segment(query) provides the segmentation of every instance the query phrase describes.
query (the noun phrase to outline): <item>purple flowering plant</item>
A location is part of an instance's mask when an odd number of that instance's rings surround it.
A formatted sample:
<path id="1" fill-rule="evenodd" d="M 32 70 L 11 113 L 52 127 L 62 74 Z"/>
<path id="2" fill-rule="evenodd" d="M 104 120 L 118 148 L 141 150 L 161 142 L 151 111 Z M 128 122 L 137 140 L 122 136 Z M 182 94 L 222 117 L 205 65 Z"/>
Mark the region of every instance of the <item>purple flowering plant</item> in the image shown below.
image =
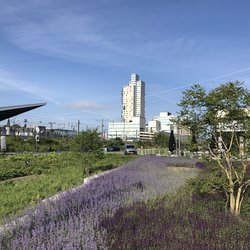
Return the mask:
<path id="1" fill-rule="evenodd" d="M 0 231 L 0 249 L 89 249 L 109 249 L 104 239 L 108 231 L 100 227 L 100 223 L 104 217 L 112 217 L 120 208 L 128 206 L 136 202 L 142 201 L 146 202 L 163 195 L 167 192 L 172 192 L 185 183 L 187 178 L 196 176 L 197 171 L 189 166 L 194 166 L 195 161 L 190 159 L 174 159 L 165 157 L 151 156 L 138 157 L 137 159 L 92 180 L 84 185 L 69 191 L 63 193 L 55 199 L 48 200 L 39 204 L 35 210 L 30 210 L 21 220 L 18 217 L 13 225 L 8 225 L 5 229 Z"/>

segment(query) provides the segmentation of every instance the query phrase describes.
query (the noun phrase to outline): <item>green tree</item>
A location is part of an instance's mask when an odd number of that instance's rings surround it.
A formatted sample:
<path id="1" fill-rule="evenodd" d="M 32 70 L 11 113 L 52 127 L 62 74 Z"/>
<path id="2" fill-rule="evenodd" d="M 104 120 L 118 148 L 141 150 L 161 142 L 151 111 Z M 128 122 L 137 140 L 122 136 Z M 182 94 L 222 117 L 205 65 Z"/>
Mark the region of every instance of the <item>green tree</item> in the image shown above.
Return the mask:
<path id="1" fill-rule="evenodd" d="M 176 148 L 176 142 L 173 130 L 172 129 L 170 134 L 169 141 L 169 151 L 172 153 Z"/>
<path id="2" fill-rule="evenodd" d="M 242 86 L 243 82 L 236 81 L 223 84 L 207 93 L 201 85 L 193 85 L 190 89 L 183 92 L 183 96 L 179 104 L 181 108 L 179 122 L 184 126 L 188 127 L 198 140 L 200 144 L 209 150 L 211 156 L 215 159 L 219 170 L 225 178 L 225 191 L 228 198 L 229 196 L 229 204 L 231 213 L 235 215 L 239 215 L 245 192 L 250 184 L 250 178 L 247 174 L 249 163 L 246 159 L 249 138 L 250 100 L 250 92 Z M 232 157 L 236 153 L 239 160 L 236 167 Z"/>
<path id="3" fill-rule="evenodd" d="M 149 140 L 140 140 L 136 142 L 136 146 L 139 148 L 142 148 L 140 147 L 145 148 L 151 148 L 153 145 L 154 147 L 154 145 L 153 141 Z"/>
<path id="4" fill-rule="evenodd" d="M 87 152 L 100 150 L 100 149 L 102 146 L 102 141 L 97 131 L 98 130 L 88 130 L 80 133 L 76 136 L 74 140 L 75 144 L 74 147 L 76 151 Z"/>
<path id="5" fill-rule="evenodd" d="M 183 96 L 179 104 L 180 107 L 181 105 L 180 118 L 177 122 L 183 126 L 184 126 L 188 127 L 191 133 L 191 140 L 190 151 L 197 151 L 198 145 L 197 139 L 202 128 L 200 126 L 200 117 L 202 116 L 205 104 L 205 100 L 206 92 L 204 88 L 200 85 L 198 84 L 194 84 L 190 89 L 183 92 Z"/>
<path id="6" fill-rule="evenodd" d="M 156 146 L 166 148 L 167 146 L 167 142 L 168 144 L 169 137 L 167 133 L 163 131 L 157 133 L 155 133 L 154 138 L 154 142 Z"/>
<path id="7" fill-rule="evenodd" d="M 113 145 L 120 147 L 121 149 L 124 145 L 124 143 L 121 138 L 117 137 L 117 138 L 104 141 L 104 144 L 107 146 L 115 146 Z"/>

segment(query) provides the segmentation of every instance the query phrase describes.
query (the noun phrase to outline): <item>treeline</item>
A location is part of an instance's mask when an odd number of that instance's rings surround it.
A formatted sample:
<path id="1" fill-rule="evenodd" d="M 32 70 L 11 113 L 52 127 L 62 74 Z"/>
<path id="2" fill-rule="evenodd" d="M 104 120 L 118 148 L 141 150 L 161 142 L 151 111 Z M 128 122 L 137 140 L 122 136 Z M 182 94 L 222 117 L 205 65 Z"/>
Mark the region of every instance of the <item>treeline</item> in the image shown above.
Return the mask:
<path id="1" fill-rule="evenodd" d="M 41 137 L 38 142 L 34 137 L 29 137 L 25 138 L 18 136 L 6 136 L 7 148 L 7 152 L 52 152 L 65 151 L 82 152 L 86 152 L 100 150 L 105 147 L 114 146 L 120 147 L 122 149 L 124 146 L 125 142 L 123 142 L 121 138 L 118 138 L 109 140 L 101 138 L 101 137 L 97 130 L 88 130 L 82 132 L 75 136 L 70 138 L 49 138 Z M 139 141 L 135 142 L 136 146 L 140 148 L 150 148 L 154 147 L 159 148 L 169 148 L 169 134 L 165 132 L 160 132 L 155 134 L 153 140 L 147 141 Z"/>

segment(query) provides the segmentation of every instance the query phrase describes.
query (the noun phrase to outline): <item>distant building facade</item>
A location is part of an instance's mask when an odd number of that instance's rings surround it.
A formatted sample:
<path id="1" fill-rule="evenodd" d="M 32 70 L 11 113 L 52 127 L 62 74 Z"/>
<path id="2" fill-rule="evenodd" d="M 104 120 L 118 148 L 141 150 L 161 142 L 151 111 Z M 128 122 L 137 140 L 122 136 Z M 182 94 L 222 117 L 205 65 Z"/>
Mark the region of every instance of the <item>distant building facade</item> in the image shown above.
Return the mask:
<path id="1" fill-rule="evenodd" d="M 164 131 L 162 132 L 170 133 L 172 129 L 173 131 L 174 129 L 174 133 L 177 133 L 177 126 L 173 121 L 174 117 L 175 118 L 177 117 L 169 112 L 160 112 L 159 116 L 154 117 L 154 121 L 158 121 L 160 125 L 160 130 L 158 131 Z"/>
<path id="2" fill-rule="evenodd" d="M 146 124 L 145 111 L 145 82 L 141 81 L 137 74 L 133 73 L 128 84 L 122 87 L 122 103 L 121 122 L 115 122 L 109 123 L 108 132 L 108 138 L 111 139 L 119 137 L 125 140 L 138 140 L 140 132 L 145 131 Z"/>
<path id="3" fill-rule="evenodd" d="M 46 126 L 38 126 L 34 125 L 21 127 L 20 125 L 15 124 L 11 126 L 9 120 L 8 121 L 6 126 L 0 127 L 0 134 L 2 135 L 11 136 L 30 137 L 35 137 L 37 134 L 40 137 L 60 138 L 61 137 L 72 137 L 78 134 L 76 130 L 64 129 L 57 128 L 55 129 L 47 129 Z"/>
<path id="4" fill-rule="evenodd" d="M 120 138 L 125 141 L 132 141 L 137 140 L 139 139 L 140 127 L 140 118 L 136 117 L 133 117 L 131 122 L 117 122 L 109 123 L 108 130 L 108 139 L 111 139 Z"/>
<path id="5" fill-rule="evenodd" d="M 145 115 L 145 83 L 138 78 L 140 77 L 136 74 L 134 72 L 131 76 L 130 82 L 125 86 L 123 86 L 122 91 L 122 122 L 133 122 L 133 117 L 136 117 L 140 118 L 141 128 L 145 130 L 145 120 L 146 122 Z"/>
<path id="6" fill-rule="evenodd" d="M 161 130 L 161 125 L 160 121 L 156 120 L 151 120 L 153 121 L 149 121 L 146 127 L 147 132 L 154 133 L 160 132 Z"/>

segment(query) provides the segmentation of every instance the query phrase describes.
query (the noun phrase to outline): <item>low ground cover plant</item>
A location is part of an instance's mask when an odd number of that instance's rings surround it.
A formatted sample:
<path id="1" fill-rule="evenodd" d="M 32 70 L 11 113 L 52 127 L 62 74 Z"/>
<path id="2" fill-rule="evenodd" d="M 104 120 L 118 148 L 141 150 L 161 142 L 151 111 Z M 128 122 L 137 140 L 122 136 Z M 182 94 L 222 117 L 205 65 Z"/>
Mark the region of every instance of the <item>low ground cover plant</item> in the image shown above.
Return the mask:
<path id="1" fill-rule="evenodd" d="M 167 158 L 154 156 L 137 157 L 134 161 L 127 163 L 123 166 L 93 180 L 86 185 L 65 193 L 57 200 L 52 202 L 42 203 L 34 210 L 30 211 L 23 222 L 18 221 L 14 228 L 9 227 L 2 231 L 0 237 L 1 249 L 61 249 L 109 249 L 106 239 L 108 230 L 100 225 L 104 218 L 110 218 L 123 207 L 131 205 L 135 202 L 144 202 L 151 203 L 151 199 L 157 199 L 169 192 L 173 192 L 179 188 L 188 178 L 196 176 L 197 170 L 193 168 L 173 168 L 174 163 Z M 194 160 L 184 160 L 181 165 L 194 165 Z"/>
<path id="2" fill-rule="evenodd" d="M 250 218 L 246 216 L 240 220 L 228 213 L 225 214 L 221 200 L 214 197 L 189 196 L 187 190 L 184 190 L 175 197 L 166 197 L 149 204 L 143 201 L 134 203 L 130 206 L 119 208 L 113 216 L 104 218 L 100 224 L 106 231 L 106 236 L 105 240 L 110 250 L 125 249 L 159 249 L 163 250 L 172 249 L 190 249 L 194 250 L 207 249 L 249 249 L 250 241 Z"/>
<path id="3" fill-rule="evenodd" d="M 111 154 L 103 154 L 99 152 L 86 153 L 68 152 L 58 154 L 56 153 L 40 154 L 41 155 L 26 154 L 10 156 L 1 156 L 0 161 L 0 222 L 4 223 L 5 218 L 21 212 L 26 206 L 33 206 L 39 202 L 40 200 L 76 186 L 81 185 L 85 177 L 114 168 L 134 158 L 133 156 L 127 156 Z"/>

